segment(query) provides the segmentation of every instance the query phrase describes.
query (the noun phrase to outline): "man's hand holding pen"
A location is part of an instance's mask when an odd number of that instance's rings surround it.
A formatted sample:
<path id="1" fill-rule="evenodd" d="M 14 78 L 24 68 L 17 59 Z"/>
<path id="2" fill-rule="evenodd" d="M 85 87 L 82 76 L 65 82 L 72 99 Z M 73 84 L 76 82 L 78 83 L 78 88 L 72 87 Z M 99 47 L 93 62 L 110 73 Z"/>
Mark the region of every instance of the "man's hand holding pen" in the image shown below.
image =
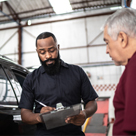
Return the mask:
<path id="1" fill-rule="evenodd" d="M 55 110 L 55 108 L 53 107 L 45 106 L 47 107 L 42 107 L 41 111 L 40 112 L 40 113 L 44 113 L 49 112 Z"/>
<path id="2" fill-rule="evenodd" d="M 55 108 L 53 107 L 48 106 L 37 100 L 35 100 L 36 102 L 43 106 L 41 110 L 40 109 L 40 113 L 45 113 L 55 110 Z M 38 122 L 42 123 L 42 121 L 40 116 L 38 116 L 37 119 Z"/>
<path id="3" fill-rule="evenodd" d="M 42 106 L 43 106 L 40 112 L 40 113 L 44 113 L 49 112 L 55 110 L 55 108 L 53 107 L 48 106 L 41 102 L 37 100 L 34 100 L 41 105 Z"/>
<path id="4" fill-rule="evenodd" d="M 53 107 L 45 106 L 47 107 L 42 107 L 41 111 L 39 112 L 41 113 L 45 113 L 55 110 L 55 108 Z M 37 120 L 39 123 L 42 123 L 41 117 L 39 116 L 38 115 Z"/>

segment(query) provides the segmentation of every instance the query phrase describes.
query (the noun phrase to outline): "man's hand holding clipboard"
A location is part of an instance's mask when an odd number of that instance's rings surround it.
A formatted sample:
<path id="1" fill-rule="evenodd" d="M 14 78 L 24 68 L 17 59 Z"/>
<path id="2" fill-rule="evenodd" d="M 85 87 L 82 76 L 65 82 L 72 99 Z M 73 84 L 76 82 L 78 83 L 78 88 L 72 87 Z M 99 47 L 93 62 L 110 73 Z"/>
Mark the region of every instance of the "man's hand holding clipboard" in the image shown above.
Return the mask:
<path id="1" fill-rule="evenodd" d="M 68 107 L 63 107 L 61 103 L 58 103 L 57 107 L 55 108 L 47 106 L 45 106 L 41 109 L 40 116 L 43 123 L 45 123 L 45 125 L 47 129 L 51 129 L 56 127 L 63 126 L 69 123 L 71 123 L 75 125 L 78 125 L 79 126 L 83 124 L 85 120 L 85 117 L 82 111 L 81 112 L 82 108 L 81 106 L 82 106 L 81 102 L 80 104 L 73 105 Z"/>
<path id="2" fill-rule="evenodd" d="M 64 121 L 67 123 L 71 123 L 78 126 L 82 126 L 84 123 L 86 119 L 86 115 L 85 115 L 84 111 L 80 111 L 80 114 L 73 116 L 69 117 Z"/>

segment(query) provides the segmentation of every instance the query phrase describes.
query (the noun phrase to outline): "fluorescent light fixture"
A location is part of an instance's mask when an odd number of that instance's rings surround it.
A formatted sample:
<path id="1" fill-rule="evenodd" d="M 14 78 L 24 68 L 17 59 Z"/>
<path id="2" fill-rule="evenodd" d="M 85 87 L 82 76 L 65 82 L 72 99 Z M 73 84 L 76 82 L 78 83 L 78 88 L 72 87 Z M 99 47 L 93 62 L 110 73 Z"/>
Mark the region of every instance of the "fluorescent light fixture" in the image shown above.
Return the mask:
<path id="1" fill-rule="evenodd" d="M 114 10 L 121 9 L 123 7 L 119 6 L 117 7 L 112 7 L 109 9 Z"/>
<path id="2" fill-rule="evenodd" d="M 0 0 L 0 2 L 6 1 L 8 0 Z"/>
<path id="3" fill-rule="evenodd" d="M 57 15 L 58 14 L 67 13 L 68 12 L 72 12 L 72 8 L 70 4 L 69 0 L 49 0 L 49 1 L 53 8 Z"/>
<path id="4" fill-rule="evenodd" d="M 131 5 L 130 7 L 134 9 L 136 9 L 136 0 L 132 0 Z"/>

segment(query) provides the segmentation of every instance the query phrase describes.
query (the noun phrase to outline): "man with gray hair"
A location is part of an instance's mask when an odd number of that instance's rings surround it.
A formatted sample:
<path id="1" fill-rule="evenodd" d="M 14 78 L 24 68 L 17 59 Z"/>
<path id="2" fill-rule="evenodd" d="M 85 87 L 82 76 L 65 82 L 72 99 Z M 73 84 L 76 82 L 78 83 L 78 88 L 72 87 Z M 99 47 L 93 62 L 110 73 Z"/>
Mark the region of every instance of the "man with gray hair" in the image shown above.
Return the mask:
<path id="1" fill-rule="evenodd" d="M 106 43 L 106 53 L 110 56 L 117 66 L 121 65 L 125 65 L 125 69 L 121 77 L 116 89 L 114 98 L 113 102 L 115 109 L 115 120 L 113 128 L 113 134 L 114 136 L 123 135 L 121 136 L 128 135 L 135 135 L 136 133 L 136 104 L 136 52 L 136 10 L 128 8 L 124 8 L 120 10 L 119 10 L 110 16 L 107 20 L 104 27 L 104 40 Z"/>

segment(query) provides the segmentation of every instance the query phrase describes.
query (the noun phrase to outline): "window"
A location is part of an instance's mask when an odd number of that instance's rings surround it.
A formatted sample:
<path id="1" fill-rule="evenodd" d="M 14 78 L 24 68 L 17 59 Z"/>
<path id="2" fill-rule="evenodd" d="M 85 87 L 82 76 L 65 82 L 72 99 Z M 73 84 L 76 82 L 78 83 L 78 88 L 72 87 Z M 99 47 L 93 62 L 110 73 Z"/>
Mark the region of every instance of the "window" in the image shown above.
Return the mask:
<path id="1" fill-rule="evenodd" d="M 20 99 L 22 91 L 22 86 L 26 76 L 27 75 L 19 71 L 15 70 L 12 71 L 14 72 L 10 72 L 13 74 L 15 81 L 17 87 L 19 92 L 18 91 L 17 99 L 18 97 L 18 101 L 19 103 Z M 15 75 L 15 76 L 14 77 L 14 75 Z"/>
<path id="2" fill-rule="evenodd" d="M 20 72 L 16 71 L 13 70 L 14 75 L 15 75 L 17 80 L 15 81 L 19 83 L 22 88 L 23 83 L 25 79 L 26 75 Z"/>
<path id="3" fill-rule="evenodd" d="M 7 76 L 6 76 L 4 71 L 3 70 L 1 66 L 0 67 L 0 104 L 5 104 L 3 103 L 8 104 L 13 104 L 17 103 L 17 100 L 16 100 L 14 92 L 12 87 L 11 84 L 7 78 Z M 8 72 L 9 77 L 12 81 L 13 80 L 10 73 Z"/>

